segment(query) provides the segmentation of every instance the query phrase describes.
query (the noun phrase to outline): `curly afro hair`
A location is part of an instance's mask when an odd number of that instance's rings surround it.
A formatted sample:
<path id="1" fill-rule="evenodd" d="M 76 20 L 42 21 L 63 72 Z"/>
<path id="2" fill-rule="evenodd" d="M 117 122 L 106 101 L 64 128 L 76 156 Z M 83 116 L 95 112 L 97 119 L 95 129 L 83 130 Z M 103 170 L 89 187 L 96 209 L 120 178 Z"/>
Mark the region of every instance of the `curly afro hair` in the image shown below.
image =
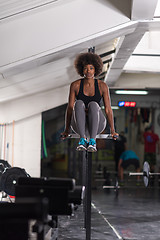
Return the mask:
<path id="1" fill-rule="evenodd" d="M 75 67 L 76 70 L 78 74 L 82 77 L 84 76 L 83 72 L 84 66 L 88 65 L 89 64 L 93 65 L 95 68 L 95 76 L 97 76 L 102 72 L 103 64 L 103 63 L 99 55 L 93 53 L 87 52 L 89 53 L 82 53 L 77 56 L 74 63 Z"/>

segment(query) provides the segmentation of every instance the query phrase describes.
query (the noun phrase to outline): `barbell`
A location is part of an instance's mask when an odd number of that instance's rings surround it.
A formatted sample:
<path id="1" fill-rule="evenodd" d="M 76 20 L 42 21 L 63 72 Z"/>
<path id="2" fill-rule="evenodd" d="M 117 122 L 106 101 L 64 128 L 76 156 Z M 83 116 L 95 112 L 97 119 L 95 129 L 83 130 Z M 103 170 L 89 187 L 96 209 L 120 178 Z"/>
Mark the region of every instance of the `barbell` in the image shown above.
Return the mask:
<path id="1" fill-rule="evenodd" d="M 160 175 L 160 173 L 151 173 L 150 171 L 150 167 L 149 163 L 145 161 L 143 165 L 143 172 L 129 172 L 129 176 L 143 176 L 143 180 L 145 188 L 146 187 L 148 187 L 149 183 L 149 179 L 151 176 Z M 122 186 L 119 186 L 117 177 L 116 180 L 115 185 L 111 186 L 110 185 L 108 186 L 104 185 L 103 188 L 104 189 L 113 189 L 115 191 L 116 195 L 117 196 L 118 196 L 118 192 L 121 187 Z"/>
<path id="2" fill-rule="evenodd" d="M 131 172 L 130 171 L 129 176 L 143 176 L 143 180 L 145 187 L 148 187 L 149 183 L 149 180 L 151 176 L 160 175 L 160 173 L 151 173 L 150 171 L 150 167 L 149 163 L 145 161 L 143 165 L 143 172 L 139 172 L 135 173 L 136 172 Z"/>
<path id="3" fill-rule="evenodd" d="M 119 178 L 116 178 L 115 183 L 115 185 L 111 186 L 112 185 L 107 186 L 105 185 L 104 184 L 103 189 L 113 189 L 115 191 L 116 197 L 118 197 L 119 189 L 120 188 L 122 187 L 119 186 L 118 179 Z"/>

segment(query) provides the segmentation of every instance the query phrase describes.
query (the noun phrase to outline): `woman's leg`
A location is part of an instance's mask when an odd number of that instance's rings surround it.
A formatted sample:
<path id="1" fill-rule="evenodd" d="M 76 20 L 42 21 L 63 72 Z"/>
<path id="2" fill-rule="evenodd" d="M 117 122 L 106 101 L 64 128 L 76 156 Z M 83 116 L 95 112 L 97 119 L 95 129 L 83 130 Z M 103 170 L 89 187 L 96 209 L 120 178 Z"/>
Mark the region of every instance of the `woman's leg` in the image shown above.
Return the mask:
<path id="1" fill-rule="evenodd" d="M 90 137 L 91 138 L 95 139 L 97 134 L 101 133 L 104 129 L 106 126 L 106 118 L 105 118 L 103 113 L 99 105 L 98 104 L 98 103 L 91 101 L 88 105 L 88 125 L 89 129 Z"/>
<path id="2" fill-rule="evenodd" d="M 73 113 L 72 115 L 71 126 L 74 131 L 80 135 L 80 138 L 86 138 L 85 130 L 86 118 L 85 105 L 82 100 L 77 100 L 75 103 Z"/>

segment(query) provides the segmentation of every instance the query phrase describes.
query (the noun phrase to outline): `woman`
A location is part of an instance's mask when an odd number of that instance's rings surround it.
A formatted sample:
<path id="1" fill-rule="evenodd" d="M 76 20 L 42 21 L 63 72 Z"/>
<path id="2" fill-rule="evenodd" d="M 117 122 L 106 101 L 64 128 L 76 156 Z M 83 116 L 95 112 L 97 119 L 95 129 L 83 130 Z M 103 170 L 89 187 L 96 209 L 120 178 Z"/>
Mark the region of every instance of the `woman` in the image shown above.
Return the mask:
<path id="1" fill-rule="evenodd" d="M 96 146 L 96 135 L 100 133 L 105 129 L 106 125 L 106 119 L 103 114 L 101 108 L 101 100 L 103 99 L 105 110 L 106 116 L 108 120 L 110 127 L 112 136 L 115 141 L 118 135 L 115 131 L 113 119 L 113 115 L 110 102 L 110 96 L 109 92 L 108 87 L 105 83 L 94 78 L 102 72 L 103 64 L 101 58 L 97 54 L 89 53 L 81 53 L 75 60 L 75 67 L 78 73 L 82 78 L 71 83 L 68 104 L 66 112 L 66 116 L 65 129 L 61 135 L 63 140 L 69 135 L 70 125 L 74 131 L 80 135 L 80 140 L 76 150 L 81 151 L 85 150 L 93 152 L 97 151 Z M 90 138 L 89 142 L 87 141 L 88 137 Z"/>

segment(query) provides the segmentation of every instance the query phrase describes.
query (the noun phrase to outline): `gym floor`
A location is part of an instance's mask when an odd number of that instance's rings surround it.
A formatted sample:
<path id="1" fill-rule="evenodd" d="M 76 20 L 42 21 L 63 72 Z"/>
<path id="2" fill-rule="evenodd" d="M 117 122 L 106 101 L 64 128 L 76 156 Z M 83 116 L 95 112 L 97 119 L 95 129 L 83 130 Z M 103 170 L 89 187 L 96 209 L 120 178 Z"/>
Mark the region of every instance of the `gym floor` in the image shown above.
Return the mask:
<path id="1" fill-rule="evenodd" d="M 142 240 L 140 239 L 149 240 L 160 240 L 160 188 L 154 186 L 154 187 L 149 186 L 148 188 L 143 187 L 143 181 L 140 186 L 130 186 L 130 188 L 123 188 L 119 189 L 118 198 L 113 190 L 108 190 L 98 189 L 92 191 L 91 236 L 91 240 L 112 240 L 121 239 Z M 84 228 L 84 216 L 83 207 L 81 204 L 75 212 L 74 217 L 59 216 L 59 240 L 65 240 L 69 239 L 76 240 L 81 240 L 86 239 L 86 232 Z"/>

